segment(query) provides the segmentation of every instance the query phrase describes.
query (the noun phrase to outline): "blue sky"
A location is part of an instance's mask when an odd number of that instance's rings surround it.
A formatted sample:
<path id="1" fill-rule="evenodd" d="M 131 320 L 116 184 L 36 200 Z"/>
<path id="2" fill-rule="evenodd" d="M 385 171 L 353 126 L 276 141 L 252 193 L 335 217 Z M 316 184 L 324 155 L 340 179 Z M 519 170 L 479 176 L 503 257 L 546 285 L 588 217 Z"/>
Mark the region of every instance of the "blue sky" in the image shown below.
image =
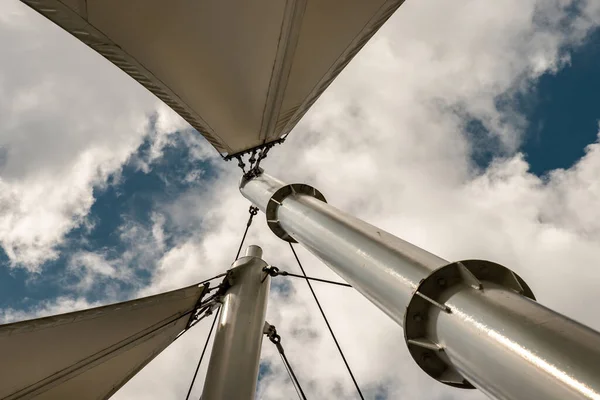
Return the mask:
<path id="1" fill-rule="evenodd" d="M 517 270 L 528 282 L 542 302 L 593 327 L 600 327 L 600 316 L 582 311 L 579 303 L 596 301 L 597 261 L 600 238 L 599 194 L 593 189 L 598 167 L 591 162 L 574 171 L 587 146 L 597 142 L 600 108 L 595 100 L 600 88 L 600 21 L 571 37 L 576 12 L 571 8 L 561 13 L 556 26 L 551 27 L 554 3 L 545 1 L 494 3 L 481 8 L 467 0 L 450 5 L 436 0 L 409 1 L 383 31 L 381 38 L 370 44 L 308 114 L 286 144 L 275 148 L 265 163 L 270 173 L 289 181 L 307 181 L 324 192 L 331 203 L 447 259 L 488 258 Z M 188 284 L 208 271 L 224 270 L 233 257 L 247 217 L 247 205 L 234 187 L 239 174 L 233 162 L 224 166 L 218 157 L 197 157 L 189 145 L 190 130 L 179 123 L 176 134 L 159 125 L 154 98 L 102 60 L 53 30 L 24 29 L 3 20 L 0 14 L 0 40 L 9 31 L 26 43 L 47 43 L 35 46 L 3 46 L 17 66 L 0 66 L 0 77 L 14 77 L 26 66 L 27 78 L 17 79 L 25 94 L 39 90 L 38 104 L 26 96 L 0 97 L 0 113 L 13 103 L 32 112 L 16 115 L 27 123 L 5 144 L 12 128 L 0 121 L 0 191 L 5 178 L 18 195 L 22 182 L 35 186 L 38 182 L 26 175 L 45 168 L 59 175 L 77 163 L 56 161 L 69 156 L 70 145 L 81 131 L 70 129 L 82 125 L 91 145 L 119 153 L 116 163 L 93 164 L 91 170 L 108 170 L 108 177 L 91 178 L 93 201 L 80 218 L 56 207 L 75 223 L 56 242 L 57 257 L 37 267 L 13 262 L 0 246 L 0 310 L 33 311 L 60 298 L 86 299 L 87 303 L 103 303 Z M 455 399 L 454 394 L 431 383 L 412 363 L 405 350 L 400 329 L 370 304 L 350 291 L 327 291 L 319 286 L 318 291 L 363 388 L 378 399 L 410 398 Z M 281 277 L 274 280 L 269 320 L 278 326 L 295 367 L 314 393 L 335 390 L 350 396 L 354 391 L 325 329 L 315 315 L 305 287 Z M 259 213 L 249 239 L 265 245 L 265 252 L 279 268 L 296 271 L 279 242 L 271 238 Z M 156 367 L 136 388 L 161 399 L 178 397 L 154 386 L 152 377 L 169 375 L 173 387 L 184 387 L 179 369 Z M 262 373 L 266 390 L 281 381 L 282 369 L 272 349 L 266 350 Z M 138 140 L 119 152 L 134 123 L 117 125 L 130 112 L 150 121 Z M 99 255 L 117 274 L 91 274 L 82 266 L 81 254 Z M 21 146 L 35 153 L 29 167 L 11 165 L 11 147 Z M 336 276 L 307 254 L 301 254 L 312 274 L 336 280 Z M 49 88 L 74 86 L 71 92 L 49 95 L 44 84 L 47 75 L 63 83 Z M 192 368 L 197 351 L 177 350 L 184 374 Z M 8 243 L 2 221 L 6 200 L 0 192 L 0 243 Z M 46 137 L 53 137 L 65 153 L 48 155 Z M 87 144 L 74 143 L 73 154 L 85 154 Z M 36 60 L 42 57 L 48 63 L 35 74 Z M 562 287 L 578 287 L 578 300 L 569 292 Z M 47 186 L 71 187 L 68 179 Z M 547 22 L 527 16 L 548 13 Z M 88 120 L 105 124 L 87 129 Z M 71 207 L 70 194 L 67 190 L 63 203 Z M 122 129 L 124 135 L 102 139 Z M 588 278 L 582 284 L 572 271 Z M 165 139 L 157 157 L 155 145 Z M 401 362 L 401 373 L 389 372 Z M 198 327 L 197 347 L 204 332 Z M 558 167 L 568 171 L 552 177 Z M 516 150 L 504 145 L 513 140 Z M 481 399 L 472 393 L 464 399 Z M 86 76 L 85 69 L 99 69 Z"/>
<path id="2" fill-rule="evenodd" d="M 532 172 L 539 176 L 553 169 L 570 167 L 583 156 L 585 147 L 597 141 L 598 124 L 600 117 L 597 104 L 596 95 L 600 89 L 600 30 L 590 35 L 583 46 L 571 54 L 571 65 L 553 74 L 547 74 L 541 77 L 532 94 L 524 97 L 521 101 L 529 123 L 524 144 L 521 149 L 525 153 Z"/>
<path id="3" fill-rule="evenodd" d="M 138 159 L 146 159 L 150 144 L 147 138 L 122 169 L 110 177 L 106 185 L 94 188 L 95 201 L 86 219 L 85 223 L 69 232 L 60 250 L 60 257 L 42 265 L 42 273 L 30 274 L 19 268 L 12 268 L 5 252 L 0 250 L 2 261 L 0 268 L 0 308 L 9 308 L 26 310 L 36 306 L 39 302 L 53 299 L 57 297 L 78 295 L 79 291 L 74 290 L 72 285 L 77 284 L 78 277 L 71 274 L 67 267 L 70 256 L 79 251 L 96 252 L 104 254 L 110 259 L 120 259 L 132 243 L 122 241 L 120 229 L 127 224 L 134 224 L 143 229 L 152 229 L 152 212 L 157 210 L 170 199 L 174 198 L 191 189 L 201 189 L 208 186 L 214 177 L 210 164 L 191 160 L 189 150 L 176 134 L 164 151 L 162 158 L 153 162 L 149 171 L 141 170 Z M 104 281 L 95 285 L 92 290 L 87 290 L 84 296 L 91 302 L 100 301 L 106 297 L 106 285 L 117 285 L 123 299 L 129 298 L 135 290 L 148 284 L 153 265 L 136 266 L 137 258 L 133 258 L 127 267 L 132 269 L 136 277 L 135 285 L 125 283 L 118 279 Z M 194 172 L 201 172 L 203 180 L 186 180 Z M 167 246 L 173 246 L 172 239 L 167 238 Z M 169 233 L 174 236 L 180 232 L 174 231 Z"/>
<path id="4" fill-rule="evenodd" d="M 126 220 L 150 229 L 152 211 L 169 199 L 178 197 L 187 190 L 210 186 L 210 179 L 214 178 L 214 172 L 208 163 L 190 162 L 185 144 L 176 138 L 165 150 L 163 157 L 152 164 L 150 171 L 144 172 L 136 164 L 136 159 L 144 158 L 149 146 L 148 141 L 144 142 L 123 169 L 109 179 L 108 186 L 94 189 L 95 202 L 87 218 L 93 225 L 92 229 L 83 226 L 69 232 L 65 245 L 61 248 L 60 257 L 42 266 L 44 273 L 31 275 L 21 269 L 12 268 L 4 251 L 0 250 L 0 308 L 26 309 L 41 301 L 74 294 L 67 282 L 76 278 L 69 275 L 66 266 L 69 255 L 77 250 L 96 251 L 106 251 L 112 258 L 118 258 L 126 249 L 127 244 L 120 241 L 119 228 Z M 537 85 L 516 99 L 520 112 L 527 116 L 528 124 L 523 143 L 519 150 L 525 154 L 532 173 L 541 176 L 554 169 L 570 167 L 583 156 L 586 145 L 596 142 L 600 115 L 595 98 L 600 89 L 600 30 L 592 34 L 583 45 L 572 52 L 570 65 L 555 73 L 547 73 L 541 76 Z M 493 146 L 483 151 L 489 152 L 483 160 L 474 154 L 475 161 L 483 166 L 498 155 Z M 85 294 L 91 302 L 104 297 L 102 284 Z M 185 178 L 192 172 L 202 170 L 205 179 L 186 183 Z M 142 286 L 149 281 L 148 271 L 143 269 L 134 271 Z M 135 288 L 116 281 L 120 285 L 125 297 Z"/>
<path id="5" fill-rule="evenodd" d="M 598 127 L 600 116 L 595 98 L 600 89 L 600 31 L 596 31 L 587 38 L 582 46 L 570 53 L 570 64 L 555 73 L 549 72 L 542 75 L 536 83 L 525 93 L 510 96 L 508 100 L 502 96 L 497 102 L 506 101 L 526 118 L 527 125 L 519 149 L 529 164 L 530 172 L 541 177 L 555 169 L 568 169 L 584 155 L 586 146 L 597 141 Z M 468 122 L 467 129 L 474 141 L 481 141 L 481 146 L 474 151 L 473 158 L 477 165 L 485 168 L 494 158 L 500 156 L 498 140 L 494 138 L 478 119 Z"/>

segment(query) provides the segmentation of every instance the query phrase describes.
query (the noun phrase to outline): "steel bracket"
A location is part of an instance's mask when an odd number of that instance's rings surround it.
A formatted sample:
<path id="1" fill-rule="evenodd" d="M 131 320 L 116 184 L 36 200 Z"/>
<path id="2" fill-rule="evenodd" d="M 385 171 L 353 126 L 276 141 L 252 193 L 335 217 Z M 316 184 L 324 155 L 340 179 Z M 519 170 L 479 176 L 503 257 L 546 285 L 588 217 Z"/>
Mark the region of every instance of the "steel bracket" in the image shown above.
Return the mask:
<path id="1" fill-rule="evenodd" d="M 485 283 L 490 282 L 516 292 L 533 300 L 535 298 L 530 288 L 516 273 L 501 265 L 486 260 L 466 260 L 452 263 L 435 270 L 426 278 L 421 280 L 412 297 L 406 310 L 403 323 L 405 339 L 410 353 L 417 364 L 431 377 L 447 385 L 459 388 L 474 389 L 473 385 L 464 378 L 446 359 L 443 346 L 433 341 L 428 321 L 434 308 L 439 309 L 443 312 L 451 314 L 453 310 L 443 302 L 444 294 L 450 290 L 456 290 L 459 285 L 466 286 L 476 290 L 485 290 Z"/>
<path id="2" fill-rule="evenodd" d="M 296 240 L 291 237 L 281 226 L 277 216 L 277 210 L 286 197 L 293 195 L 306 195 L 317 199 L 323 202 L 327 202 L 325 198 L 321 192 L 311 186 L 304 184 L 290 184 L 280 188 L 273 194 L 268 203 L 265 212 L 268 226 L 276 236 L 287 242 L 296 243 Z"/>

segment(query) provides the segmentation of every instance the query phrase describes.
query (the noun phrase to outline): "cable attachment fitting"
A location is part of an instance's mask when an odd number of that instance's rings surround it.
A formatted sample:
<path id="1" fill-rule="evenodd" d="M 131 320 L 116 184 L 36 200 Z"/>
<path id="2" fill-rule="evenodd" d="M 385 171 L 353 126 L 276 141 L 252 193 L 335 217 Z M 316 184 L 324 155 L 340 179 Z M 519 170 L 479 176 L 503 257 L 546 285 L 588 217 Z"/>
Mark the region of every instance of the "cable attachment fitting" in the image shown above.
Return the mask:
<path id="1" fill-rule="evenodd" d="M 279 269 L 276 267 L 272 266 L 268 266 L 263 268 L 263 272 L 265 272 L 265 276 L 262 278 L 261 283 L 265 281 L 268 276 L 275 277 L 279 275 Z"/>
<path id="2" fill-rule="evenodd" d="M 257 149 L 254 149 L 248 161 L 249 161 L 250 165 L 253 165 L 256 161 Z"/>
<path id="3" fill-rule="evenodd" d="M 281 344 L 281 338 L 278 334 L 274 325 L 270 325 L 266 320 L 262 331 L 276 347 L 293 384 L 297 392 L 300 399 L 305 400 L 307 399 L 295 373 L 285 354 L 283 347 Z"/>
<path id="4" fill-rule="evenodd" d="M 254 206 L 250 206 L 249 209 L 249 216 L 246 227 L 239 246 L 235 259 L 236 260 L 239 258 L 245 239 L 249 229 L 253 221 L 253 217 L 257 215 L 259 208 Z"/>
<path id="5" fill-rule="evenodd" d="M 240 156 L 236 156 L 236 158 L 238 161 L 238 167 L 242 170 L 245 175 L 246 173 L 245 167 L 246 165 L 243 161 L 242 157 Z"/>
<path id="6" fill-rule="evenodd" d="M 267 322 L 265 321 L 263 332 L 269 339 L 271 342 L 275 344 L 280 354 L 284 354 L 284 352 L 283 348 L 281 344 L 281 338 L 278 334 L 275 326 L 271 325 Z"/>
<path id="7" fill-rule="evenodd" d="M 287 276 L 289 272 L 285 271 L 280 271 L 278 267 L 272 266 L 267 267 L 263 268 L 264 273 L 265 272 L 272 277 L 280 276 Z"/>
<path id="8" fill-rule="evenodd" d="M 281 143 L 277 141 L 265 144 L 261 146 L 248 151 L 248 154 L 251 154 L 248 160 L 249 165 L 249 169 L 246 173 L 244 162 L 243 164 L 242 155 L 237 155 L 236 157 L 238 160 L 238 165 L 242 169 L 244 178 L 249 180 L 260 175 L 263 171 L 260 167 L 261 161 L 265 159 L 270 149 L 276 144 Z"/>
<path id="9" fill-rule="evenodd" d="M 228 155 L 223 157 L 224 161 L 229 161 L 233 159 L 238 159 L 238 165 L 242 170 L 245 177 L 247 176 L 250 178 L 260 175 L 262 172 L 259 167 L 262 160 L 267 157 L 267 154 L 272 147 L 285 141 L 285 137 L 274 140 L 268 143 L 264 143 L 249 149 L 247 149 L 237 153 Z M 244 156 L 248 156 L 249 170 L 245 169 L 246 165 L 243 160 Z"/>
<path id="10" fill-rule="evenodd" d="M 219 285 L 217 291 L 214 296 L 215 300 L 220 303 L 222 301 L 222 297 L 224 296 L 234 283 L 233 270 L 231 269 L 226 272 L 226 273 L 222 281 Z"/>
<path id="11" fill-rule="evenodd" d="M 248 220 L 247 225 L 249 227 L 251 225 L 253 217 L 256 216 L 259 210 L 259 208 L 254 206 L 250 206 L 249 211 L 250 216 Z"/>

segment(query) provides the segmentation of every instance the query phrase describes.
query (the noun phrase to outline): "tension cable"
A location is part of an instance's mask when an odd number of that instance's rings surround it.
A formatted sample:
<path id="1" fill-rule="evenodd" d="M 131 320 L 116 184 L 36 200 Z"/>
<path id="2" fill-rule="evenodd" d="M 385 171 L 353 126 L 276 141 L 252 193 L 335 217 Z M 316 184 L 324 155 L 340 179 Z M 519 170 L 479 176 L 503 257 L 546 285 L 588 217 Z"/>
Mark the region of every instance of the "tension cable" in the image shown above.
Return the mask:
<path id="1" fill-rule="evenodd" d="M 234 261 L 238 259 L 240 254 L 247 234 L 250 226 L 251 226 L 253 219 L 254 216 L 257 215 L 258 211 L 258 207 L 250 206 L 249 211 L 249 218 L 242 238 Z"/>
<path id="2" fill-rule="evenodd" d="M 199 285 L 203 284 L 218 278 L 222 277 L 226 275 L 226 273 L 222 273 L 213 277 L 200 282 L 197 284 Z"/>
<path id="3" fill-rule="evenodd" d="M 268 324 L 266 321 L 263 332 L 276 347 L 283 362 L 285 368 L 292 382 L 297 393 L 299 398 L 303 400 L 307 400 L 305 395 L 297 378 L 286 356 L 282 345 L 281 344 L 281 337 L 277 333 L 275 326 Z"/>
<path id="4" fill-rule="evenodd" d="M 296 253 L 292 243 L 289 243 L 292 252 L 299 266 L 312 294 L 319 309 L 324 319 L 326 324 L 347 369 L 361 399 L 364 400 L 364 397 L 353 374 L 351 369 L 339 344 L 335 335 L 323 310 L 314 290 Z"/>
<path id="5" fill-rule="evenodd" d="M 280 271 L 276 266 L 269 266 L 271 267 L 266 267 L 262 270 L 272 277 L 281 276 L 286 276 L 304 279 L 313 280 L 319 282 L 348 287 L 352 287 L 351 285 L 346 283 L 327 280 L 319 278 L 303 276 L 301 275 L 290 273 L 286 271 Z"/>
<path id="6" fill-rule="evenodd" d="M 219 314 L 220 311 L 220 307 L 215 314 L 215 316 L 212 323 L 205 343 L 199 360 L 194 374 L 192 379 L 190 385 L 186 398 L 186 400 L 189 400 L 190 395 L 201 364 L 202 360 L 204 356 L 211 336 Z"/>

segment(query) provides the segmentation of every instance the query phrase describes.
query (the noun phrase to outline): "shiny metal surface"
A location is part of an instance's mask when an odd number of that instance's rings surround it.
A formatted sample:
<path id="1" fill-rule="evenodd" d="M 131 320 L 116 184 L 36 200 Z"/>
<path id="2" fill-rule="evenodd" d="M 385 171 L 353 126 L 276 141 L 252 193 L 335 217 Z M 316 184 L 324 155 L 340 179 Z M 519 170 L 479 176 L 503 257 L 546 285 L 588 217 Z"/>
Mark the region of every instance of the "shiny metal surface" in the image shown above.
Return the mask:
<path id="1" fill-rule="evenodd" d="M 514 272 L 499 264 L 483 260 L 463 260 L 446 265 L 436 270 L 420 282 L 406 310 L 404 317 L 404 336 L 409 352 L 419 367 L 430 376 L 440 382 L 453 387 L 468 389 L 475 389 L 473 385 L 448 359 L 444 351 L 444 346 L 440 344 L 435 336 L 435 327 L 430 324 L 432 309 L 441 310 L 449 315 L 453 311 L 445 302 L 448 293 L 453 293 L 457 287 L 461 288 L 465 285 L 481 292 L 494 284 L 508 291 L 514 291 L 535 301 L 535 296 L 525 281 Z"/>
<path id="2" fill-rule="evenodd" d="M 520 292 L 532 296 L 525 284 L 515 275 L 499 283 L 467 273 L 462 281 L 447 286 L 432 303 L 425 316 L 427 338 L 419 343 L 439 352 L 451 367 L 467 380 L 492 398 L 504 400 L 562 400 L 583 399 L 600 400 L 600 334 L 523 296 Z M 437 269 L 447 265 L 446 261 L 375 227 L 348 215 L 312 197 L 300 194 L 292 194 L 282 200 L 277 210 L 278 221 L 288 234 L 308 249 L 394 320 L 402 326 L 406 308 L 413 297 L 419 295 L 416 288 Z M 241 184 L 240 189 L 243 195 L 264 211 L 271 197 L 284 183 L 263 173 L 257 178 Z"/>
<path id="3" fill-rule="evenodd" d="M 279 209 L 278 215 L 282 226 L 290 236 L 302 244 L 389 316 L 401 325 L 405 309 L 419 281 L 434 269 L 448 263 L 446 261 L 382 230 L 343 213 L 329 205 L 309 196 L 301 195 L 285 199 Z"/>
<path id="4" fill-rule="evenodd" d="M 245 254 L 245 256 L 248 257 L 254 257 L 261 258 L 262 256 L 262 248 L 256 245 L 251 245 L 246 249 Z"/>
<path id="5" fill-rule="evenodd" d="M 473 384 L 491 397 L 504 400 L 527 400 L 534 399 L 555 400 L 578 399 L 600 400 L 600 334 L 523 296 L 499 286 L 488 283 L 482 291 L 464 285 L 447 294 L 446 305 L 450 307 L 452 313 L 445 313 L 438 309 L 432 310 L 429 322 L 435 335 L 432 339 L 444 347 L 444 352 L 452 364 Z"/>
<path id="6" fill-rule="evenodd" d="M 403 315 L 414 290 L 422 279 L 435 269 L 449 262 L 367 223 L 346 214 L 329 205 L 310 196 L 300 194 L 286 197 L 278 208 L 277 215 L 281 225 L 289 235 L 308 249 L 398 323 L 402 325 Z M 264 212 L 270 198 L 284 183 L 264 173 L 248 182 L 242 182 L 241 193 Z"/>
<path id="7" fill-rule="evenodd" d="M 261 270 L 268 264 L 260 258 L 262 251 L 259 246 L 249 246 L 245 256 L 240 258 L 234 263 L 231 271 L 232 285 L 224 297 L 202 396 L 202 400 L 245 399 L 254 399 L 256 389 L 263 333 L 270 282 L 270 276 L 261 282 L 266 274 Z"/>
<path id="8" fill-rule="evenodd" d="M 287 185 L 282 181 L 263 172 L 259 176 L 255 177 L 250 180 L 243 178 L 240 183 L 240 189 L 243 195 L 264 213 L 265 213 L 270 200 L 277 190 Z"/>

